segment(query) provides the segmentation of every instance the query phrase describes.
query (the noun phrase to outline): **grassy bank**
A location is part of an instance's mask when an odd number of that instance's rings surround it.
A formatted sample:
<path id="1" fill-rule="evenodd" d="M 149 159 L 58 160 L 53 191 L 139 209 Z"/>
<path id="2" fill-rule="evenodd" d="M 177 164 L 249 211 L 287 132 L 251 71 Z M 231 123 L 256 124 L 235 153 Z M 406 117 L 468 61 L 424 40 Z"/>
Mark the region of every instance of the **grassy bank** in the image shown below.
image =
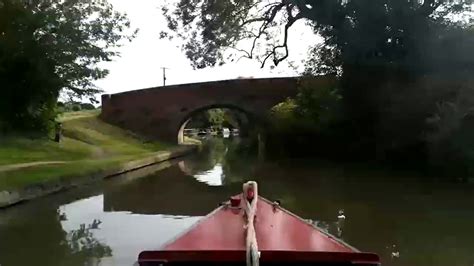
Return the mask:
<path id="1" fill-rule="evenodd" d="M 146 157 L 157 151 L 171 147 L 169 145 L 157 142 L 144 141 L 132 133 L 103 122 L 98 117 L 98 111 L 83 111 L 64 114 L 60 119 L 63 123 L 63 137 L 60 144 L 47 139 L 30 139 L 19 137 L 9 137 L 0 139 L 0 191 L 4 190 L 20 188 L 28 185 L 56 179 L 60 177 L 84 174 L 101 169 L 105 169 L 119 163 Z"/>
<path id="2" fill-rule="evenodd" d="M 202 145 L 202 141 L 196 138 L 185 136 L 184 137 L 184 144 L 193 145 Z"/>

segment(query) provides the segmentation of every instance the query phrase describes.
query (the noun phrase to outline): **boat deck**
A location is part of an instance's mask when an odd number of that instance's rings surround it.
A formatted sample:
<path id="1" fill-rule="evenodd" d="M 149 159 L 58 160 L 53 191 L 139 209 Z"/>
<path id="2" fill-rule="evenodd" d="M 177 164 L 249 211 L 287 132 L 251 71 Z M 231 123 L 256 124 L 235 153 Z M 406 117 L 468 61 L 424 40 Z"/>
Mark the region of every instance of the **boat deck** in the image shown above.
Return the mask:
<path id="1" fill-rule="evenodd" d="M 289 262 L 293 265 L 378 265 L 378 256 L 370 253 L 362 253 L 347 244 L 328 234 L 316 228 L 299 217 L 259 196 L 255 221 L 255 226 L 258 248 L 261 253 L 260 257 L 261 265 L 289 265 L 285 261 Z M 170 242 L 157 251 L 143 251 L 138 258 L 142 266 L 146 262 L 160 261 L 173 263 L 168 265 L 184 265 L 192 261 L 194 266 L 196 262 L 202 262 L 206 265 L 239 265 L 245 264 L 245 222 L 243 210 L 239 208 L 224 207 L 217 209 L 201 220 L 186 232 Z M 325 264 L 315 264 L 314 261 L 325 262 Z"/>
<path id="2" fill-rule="evenodd" d="M 318 230 L 315 230 L 315 227 L 296 216 L 279 207 L 275 209 L 270 202 L 261 197 L 257 203 L 257 212 L 255 220 L 255 228 L 257 237 L 258 245 L 260 251 L 273 251 L 277 250 L 288 251 L 354 252 L 354 249 L 340 242 L 334 238 Z M 245 236 L 243 211 L 227 208 L 219 208 L 196 224 L 193 228 L 165 247 L 166 250 L 245 250 Z"/>

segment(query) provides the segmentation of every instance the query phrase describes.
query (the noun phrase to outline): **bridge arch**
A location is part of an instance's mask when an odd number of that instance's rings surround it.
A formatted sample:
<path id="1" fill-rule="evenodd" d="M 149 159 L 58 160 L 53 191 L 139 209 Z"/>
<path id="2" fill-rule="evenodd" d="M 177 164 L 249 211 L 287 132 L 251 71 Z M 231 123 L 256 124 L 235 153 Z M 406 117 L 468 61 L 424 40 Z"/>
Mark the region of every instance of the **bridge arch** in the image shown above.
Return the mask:
<path id="1" fill-rule="evenodd" d="M 246 121 L 242 121 L 247 124 L 255 124 L 259 121 L 262 121 L 262 119 L 258 117 L 259 116 L 246 109 L 237 105 L 230 103 L 216 103 L 208 105 L 199 107 L 190 111 L 185 115 L 183 119 L 182 118 L 178 124 L 176 132 L 178 144 L 184 144 L 184 130 L 189 122 L 197 115 L 212 109 L 225 109 L 234 110 L 242 114 L 246 117 Z M 239 126 L 244 126 L 240 120 Z"/>

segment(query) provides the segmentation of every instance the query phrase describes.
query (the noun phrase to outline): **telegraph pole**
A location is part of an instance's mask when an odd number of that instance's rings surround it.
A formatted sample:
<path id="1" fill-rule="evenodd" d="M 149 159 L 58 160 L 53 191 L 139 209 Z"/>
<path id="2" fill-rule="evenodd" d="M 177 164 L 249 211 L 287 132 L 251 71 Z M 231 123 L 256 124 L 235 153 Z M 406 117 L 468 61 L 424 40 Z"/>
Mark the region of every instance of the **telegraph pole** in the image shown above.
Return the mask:
<path id="1" fill-rule="evenodd" d="M 163 71 L 163 86 L 166 86 L 166 69 L 170 69 L 166 67 L 161 67 Z"/>

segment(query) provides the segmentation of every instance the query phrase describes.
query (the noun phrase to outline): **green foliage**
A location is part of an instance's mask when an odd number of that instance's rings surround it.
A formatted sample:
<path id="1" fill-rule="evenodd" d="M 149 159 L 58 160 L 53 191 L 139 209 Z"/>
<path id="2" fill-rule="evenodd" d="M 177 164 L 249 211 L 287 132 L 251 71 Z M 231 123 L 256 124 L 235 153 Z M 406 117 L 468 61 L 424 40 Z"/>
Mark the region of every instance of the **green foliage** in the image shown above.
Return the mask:
<path id="1" fill-rule="evenodd" d="M 73 109 L 70 111 L 80 111 L 81 109 L 80 105 L 73 105 L 71 109 Z"/>
<path id="2" fill-rule="evenodd" d="M 339 92 L 339 88 L 335 87 L 318 87 L 317 84 L 313 84 L 311 79 L 301 79 L 299 86 L 299 92 L 296 98 L 297 108 L 297 112 L 300 116 L 305 118 L 320 126 L 326 125 L 339 119 L 342 100 L 342 97 Z"/>
<path id="3" fill-rule="evenodd" d="M 87 258 L 96 258 L 98 259 L 112 256 L 112 249 L 108 246 L 102 243 L 96 239 L 92 231 L 93 230 L 98 228 L 98 224 L 102 222 L 99 220 L 93 220 L 92 224 L 90 224 L 86 227 L 85 223 L 80 225 L 79 229 L 68 232 L 66 237 L 67 241 L 65 241 L 73 256 L 74 256 L 74 260 Z"/>
<path id="4" fill-rule="evenodd" d="M 2 89 L 2 97 L 0 97 L 0 133 L 13 131 L 46 133 L 56 115 L 55 107 L 57 99 L 60 93 L 64 93 L 72 98 L 91 97 L 101 91 L 93 85 L 93 81 L 105 77 L 108 71 L 97 66 L 100 61 L 110 61 L 112 57 L 117 55 L 115 50 L 123 39 L 131 39 L 134 34 L 124 32 L 130 26 L 127 18 L 123 15 L 114 11 L 107 1 L 91 1 L 77 0 L 53 1 L 0 0 L 0 82 Z"/>
<path id="5" fill-rule="evenodd" d="M 247 15 L 247 9 L 254 5 L 255 0 L 225 1 L 180 0 L 174 6 L 167 3 L 162 6 L 163 13 L 167 19 L 169 31 L 163 32 L 159 35 L 163 38 L 170 38 L 177 37 L 185 41 L 182 46 L 186 52 L 186 56 L 191 60 L 193 67 L 200 68 L 222 64 L 224 57 L 220 49 L 224 47 L 232 46 L 237 40 L 245 34 L 238 29 L 241 22 Z M 195 22 L 199 26 L 198 30 L 194 29 Z"/>
<path id="6" fill-rule="evenodd" d="M 462 73 L 468 73 L 474 71 L 474 55 L 470 49 L 474 44 L 474 38 L 471 25 L 459 22 L 455 23 L 449 18 L 473 8 L 468 4 L 455 4 L 445 1 L 426 1 L 422 4 L 417 1 L 377 1 L 357 0 L 341 4 L 336 1 L 322 5 L 333 12 L 324 13 L 315 11 L 313 29 L 324 37 L 324 44 L 312 50 L 310 59 L 306 62 L 307 72 L 314 74 L 334 73 L 339 68 L 342 73 L 341 93 L 344 98 L 345 112 L 347 117 L 355 122 L 355 130 L 366 137 L 377 138 L 382 134 L 396 135 L 391 133 L 408 125 L 422 125 L 425 117 L 416 116 L 410 117 L 408 113 L 398 112 L 404 119 L 392 119 L 392 127 L 379 127 L 387 119 L 383 115 L 388 108 L 394 109 L 411 110 L 417 106 L 407 107 L 405 103 L 394 101 L 402 95 L 407 98 L 420 96 L 425 88 L 412 86 L 413 83 L 427 76 L 443 76 L 446 80 Z M 406 141 L 411 142 L 419 140 L 423 130 L 421 126 L 416 126 L 417 132 L 411 131 L 412 139 Z M 404 87 L 412 87 L 412 93 L 404 91 Z M 426 114 L 435 111 L 432 109 L 425 109 Z M 433 103 L 425 107 L 433 109 Z M 397 84 L 397 89 L 392 85 Z M 428 93 L 425 97 L 431 97 Z M 387 95 L 394 98 L 389 99 Z"/>
<path id="7" fill-rule="evenodd" d="M 65 102 L 67 103 L 59 102 L 57 104 L 57 108 L 58 112 L 62 113 L 65 112 L 77 112 L 83 110 L 92 110 L 96 109 L 94 105 L 90 103 L 84 103 L 72 101 L 70 102 Z"/>
<path id="8" fill-rule="evenodd" d="M 271 112 L 272 119 L 275 127 L 280 128 L 287 128 L 285 127 L 291 128 L 294 124 L 298 122 L 299 120 L 296 114 L 297 106 L 295 99 L 288 98 L 284 101 L 272 107 Z"/>
<path id="9" fill-rule="evenodd" d="M 307 60 L 305 60 L 305 69 L 303 74 L 305 75 L 314 76 L 325 75 L 342 76 L 342 68 L 341 53 L 338 48 L 329 46 L 325 44 L 320 44 L 313 47 L 308 53 L 309 55 Z"/>
<path id="10" fill-rule="evenodd" d="M 342 98 L 339 93 L 338 85 L 330 86 L 322 86 L 310 78 L 304 78 L 299 81 L 299 92 L 295 98 L 289 98 L 282 102 L 272 108 L 270 118 L 272 126 L 267 134 L 267 145 L 271 154 L 281 154 L 285 156 L 318 155 L 330 157 L 340 153 L 343 146 L 347 150 L 346 142 L 348 138 L 344 135 L 348 132 L 343 128 L 340 125 L 344 118 L 341 113 L 342 105 Z"/>
<path id="11" fill-rule="evenodd" d="M 430 129 L 426 135 L 426 139 L 429 144 L 431 163 L 448 171 L 463 176 L 470 175 L 474 175 L 474 93 L 473 88 L 465 85 L 459 89 L 459 94 L 450 101 L 445 101 L 437 104 L 437 109 L 434 115 L 427 119 L 427 123 Z"/>
<path id="12" fill-rule="evenodd" d="M 275 127 L 281 130 L 289 130 L 320 131 L 341 120 L 341 110 L 342 98 L 337 87 L 320 87 L 313 83 L 311 78 L 306 79 L 304 78 L 299 81 L 299 92 L 294 99 L 288 98 L 283 102 L 273 107 L 271 111 L 273 123 Z"/>
<path id="13" fill-rule="evenodd" d="M 225 111 L 222 109 L 211 109 L 207 111 L 208 113 L 208 119 L 209 123 L 215 127 L 220 128 L 222 128 L 222 126 L 225 120 Z"/>
<path id="14" fill-rule="evenodd" d="M 187 125 L 188 128 L 217 128 L 228 127 L 232 128 L 239 127 L 240 125 L 239 117 L 242 115 L 242 112 L 226 108 L 213 108 L 198 113 L 192 117 L 190 122 Z"/>
<path id="15" fill-rule="evenodd" d="M 89 103 L 80 103 L 81 110 L 93 110 L 97 108 L 93 105 L 94 104 Z"/>

